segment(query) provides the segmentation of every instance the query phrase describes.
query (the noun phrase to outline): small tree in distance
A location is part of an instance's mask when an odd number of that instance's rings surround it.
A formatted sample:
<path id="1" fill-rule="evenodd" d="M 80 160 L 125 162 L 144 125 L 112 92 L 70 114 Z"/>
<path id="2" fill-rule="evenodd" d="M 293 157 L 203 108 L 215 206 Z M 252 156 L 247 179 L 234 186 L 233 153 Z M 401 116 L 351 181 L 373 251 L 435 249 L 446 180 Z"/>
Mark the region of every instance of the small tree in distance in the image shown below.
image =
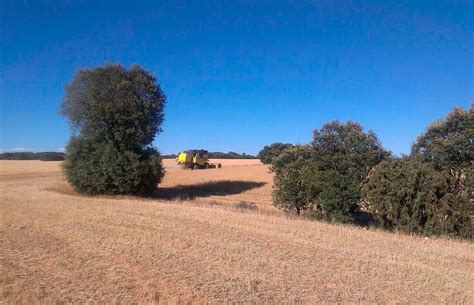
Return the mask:
<path id="1" fill-rule="evenodd" d="M 287 149 L 295 147 L 294 146 L 294 145 L 287 143 L 281 143 L 277 142 L 270 145 L 266 145 L 257 155 L 257 158 L 260 159 L 263 164 L 270 164 L 274 158 L 279 156 L 281 153 Z"/>
<path id="2" fill-rule="evenodd" d="M 156 82 L 155 77 L 136 64 L 129 69 L 117 64 L 107 64 L 106 66 L 89 69 L 81 69 L 75 75 L 73 80 L 66 88 L 66 93 L 61 106 L 61 114 L 67 118 L 74 133 L 66 149 L 66 159 L 63 166 L 68 180 L 78 192 L 89 194 L 145 194 L 154 190 L 164 174 L 159 153 L 152 145 L 155 135 L 161 132 L 161 127 L 164 117 L 163 110 L 165 103 L 165 96 Z"/>

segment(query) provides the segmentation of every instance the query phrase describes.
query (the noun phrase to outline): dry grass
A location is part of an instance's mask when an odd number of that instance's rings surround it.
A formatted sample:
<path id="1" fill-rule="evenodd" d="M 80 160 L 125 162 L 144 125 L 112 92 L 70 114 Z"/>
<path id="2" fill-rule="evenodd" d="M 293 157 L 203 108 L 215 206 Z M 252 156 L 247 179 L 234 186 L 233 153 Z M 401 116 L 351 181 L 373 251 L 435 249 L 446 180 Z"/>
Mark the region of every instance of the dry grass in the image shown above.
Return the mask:
<path id="1" fill-rule="evenodd" d="M 474 247 L 472 243 L 441 239 L 429 239 L 352 227 L 332 225 L 285 217 L 270 206 L 271 176 L 266 166 L 232 160 L 220 170 L 182 171 L 170 167 L 162 186 L 166 191 L 155 198 L 107 197 L 95 198 L 78 196 L 67 189 L 56 162 L 0 161 L 1 252 L 0 297 L 4 303 L 73 302 L 169 302 L 218 303 L 232 301 L 249 303 L 256 302 L 361 302 L 474 303 Z M 185 201 L 177 199 L 181 193 L 188 195 Z"/>

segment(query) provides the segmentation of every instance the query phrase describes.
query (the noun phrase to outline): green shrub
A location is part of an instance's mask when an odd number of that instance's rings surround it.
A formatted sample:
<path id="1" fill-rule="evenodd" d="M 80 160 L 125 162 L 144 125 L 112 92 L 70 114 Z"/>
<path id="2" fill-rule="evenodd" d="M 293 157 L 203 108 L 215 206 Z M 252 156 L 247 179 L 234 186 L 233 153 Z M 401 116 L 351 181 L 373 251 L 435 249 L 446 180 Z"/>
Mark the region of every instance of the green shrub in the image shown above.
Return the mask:
<path id="1" fill-rule="evenodd" d="M 116 64 L 109 64 L 104 67 L 79 70 L 71 83 L 66 87 L 66 94 L 61 106 L 61 113 L 67 118 L 75 134 L 68 143 L 64 170 L 68 180 L 78 192 L 89 194 L 147 194 L 152 192 L 163 177 L 164 172 L 159 154 L 151 144 L 157 133 L 161 132 L 161 126 L 164 117 L 163 112 L 165 97 L 153 76 L 137 65 L 128 69 Z"/>
<path id="2" fill-rule="evenodd" d="M 319 174 L 316 179 L 317 183 L 316 194 L 319 200 L 316 207 L 317 215 L 326 220 L 344 222 L 352 222 L 354 214 L 359 210 L 359 203 L 362 198 L 361 187 L 369 171 L 383 160 L 389 157 L 390 153 L 383 148 L 375 133 L 370 130 L 366 133 L 362 126 L 356 122 L 351 121 L 344 123 L 333 121 L 325 124 L 320 130 L 314 130 L 314 137 L 312 143 L 318 162 Z"/>
<path id="3" fill-rule="evenodd" d="M 371 211 L 377 224 L 385 228 L 429 235 L 434 234 L 454 235 L 472 239 L 473 233 L 473 226 L 470 216 L 473 211 L 473 206 L 469 199 L 469 190 L 457 191 L 455 186 L 457 178 L 445 170 L 436 170 L 434 164 L 420 161 L 416 158 L 406 157 L 383 162 L 373 170 L 368 181 L 364 186 L 364 192 L 369 202 Z"/>
<path id="4" fill-rule="evenodd" d="M 390 155 L 382 147 L 374 132 L 364 132 L 362 126 L 354 122 L 341 123 L 337 121 L 333 121 L 324 125 L 321 129 L 314 131 L 314 138 L 311 146 L 302 146 L 286 150 L 279 156 L 273 160 L 272 169 L 275 173 L 273 199 L 274 205 L 288 211 L 294 211 L 298 214 L 305 212 L 309 212 L 317 217 L 328 221 L 347 222 L 353 221 L 353 216 L 358 210 L 358 204 L 362 197 L 360 188 L 368 172 L 376 165 Z"/>
<path id="5" fill-rule="evenodd" d="M 118 150 L 112 143 L 98 143 L 79 137 L 72 137 L 67 147 L 68 155 L 63 165 L 68 180 L 75 188 L 78 192 L 90 195 L 99 194 L 131 194 L 144 195 L 148 194 L 155 189 L 157 182 L 163 177 L 164 171 L 159 153 L 153 149 L 147 149 L 139 154 L 133 151 L 127 150 Z"/>
<path id="6" fill-rule="evenodd" d="M 358 211 L 358 203 L 360 199 L 359 183 L 354 181 L 343 174 L 335 170 L 319 170 L 314 184 L 316 184 L 315 193 L 318 199 L 315 203 L 314 208 L 315 214 L 318 218 L 333 222 L 340 222 L 345 223 L 352 222 L 354 213 Z"/>
<path id="7" fill-rule="evenodd" d="M 273 159 L 278 156 L 287 149 L 295 147 L 291 144 L 287 143 L 272 143 L 274 144 L 264 146 L 264 148 L 258 153 L 256 157 L 261 160 L 262 164 L 271 164 Z"/>
<path id="8" fill-rule="evenodd" d="M 312 190 L 313 177 L 312 175 L 315 171 L 312 161 L 314 152 L 310 147 L 296 147 L 291 149 L 286 150 L 277 157 L 273 159 L 272 170 L 274 173 L 274 188 L 272 196 L 274 205 L 286 211 L 293 211 L 298 214 L 309 209 L 314 201 Z"/>
<path id="9" fill-rule="evenodd" d="M 272 167 L 274 174 L 274 182 L 273 201 L 275 206 L 287 211 L 293 211 L 299 214 L 303 212 L 308 213 L 320 219 L 333 222 L 351 222 L 353 219 L 353 215 L 358 209 L 358 203 L 360 199 L 360 195 L 359 184 L 336 170 L 327 167 L 328 163 L 319 155 L 315 149 L 308 147 L 298 147 L 286 151 L 274 160 Z"/>

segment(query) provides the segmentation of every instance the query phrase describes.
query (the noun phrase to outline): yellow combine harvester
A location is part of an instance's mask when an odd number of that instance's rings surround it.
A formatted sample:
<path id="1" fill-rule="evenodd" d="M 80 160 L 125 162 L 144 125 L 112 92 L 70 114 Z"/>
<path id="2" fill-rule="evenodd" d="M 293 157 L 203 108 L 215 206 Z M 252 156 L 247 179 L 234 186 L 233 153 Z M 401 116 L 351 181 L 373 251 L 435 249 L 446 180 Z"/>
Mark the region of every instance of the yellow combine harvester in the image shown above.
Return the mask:
<path id="1" fill-rule="evenodd" d="M 187 169 L 201 169 L 218 168 L 222 167 L 220 163 L 209 163 L 209 152 L 205 150 L 188 150 L 180 153 L 176 159 L 176 162 L 184 168 Z"/>

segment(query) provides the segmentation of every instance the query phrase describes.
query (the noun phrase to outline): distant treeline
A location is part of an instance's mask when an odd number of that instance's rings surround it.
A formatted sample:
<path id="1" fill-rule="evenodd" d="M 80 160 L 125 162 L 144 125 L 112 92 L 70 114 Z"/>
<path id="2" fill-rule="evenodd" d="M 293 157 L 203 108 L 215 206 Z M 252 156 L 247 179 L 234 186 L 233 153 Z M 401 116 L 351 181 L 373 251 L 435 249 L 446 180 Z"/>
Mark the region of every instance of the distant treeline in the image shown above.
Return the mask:
<path id="1" fill-rule="evenodd" d="M 209 158 L 218 159 L 256 159 L 256 157 L 245 153 L 240 154 L 235 152 L 229 151 L 231 152 L 226 153 L 222 152 L 210 152 L 209 154 Z M 172 154 L 168 155 L 162 155 L 162 157 L 167 159 L 170 158 L 175 158 L 178 156 L 175 154 Z"/>
<path id="2" fill-rule="evenodd" d="M 53 161 L 63 161 L 65 158 L 65 153 L 59 152 L 36 152 L 38 153 L 30 152 L 7 152 L 5 153 L 1 153 L 0 156 L 0 160 L 30 160 Z"/>
<path id="3" fill-rule="evenodd" d="M 61 152 L 36 152 L 38 153 L 30 152 L 8 152 L 4 153 L 0 153 L 0 160 L 30 160 L 53 161 L 63 161 L 65 158 L 65 153 Z M 243 153 L 241 154 L 231 151 L 227 153 L 219 152 L 209 152 L 210 158 L 219 159 L 254 159 L 257 157 Z M 167 155 L 162 155 L 162 158 L 168 159 L 169 158 L 175 158 L 178 156 L 175 154 L 171 154 Z"/>
<path id="4" fill-rule="evenodd" d="M 257 157 L 243 153 L 241 154 L 234 152 L 231 151 L 227 153 L 219 152 L 210 152 L 210 158 L 219 159 L 254 159 Z"/>

